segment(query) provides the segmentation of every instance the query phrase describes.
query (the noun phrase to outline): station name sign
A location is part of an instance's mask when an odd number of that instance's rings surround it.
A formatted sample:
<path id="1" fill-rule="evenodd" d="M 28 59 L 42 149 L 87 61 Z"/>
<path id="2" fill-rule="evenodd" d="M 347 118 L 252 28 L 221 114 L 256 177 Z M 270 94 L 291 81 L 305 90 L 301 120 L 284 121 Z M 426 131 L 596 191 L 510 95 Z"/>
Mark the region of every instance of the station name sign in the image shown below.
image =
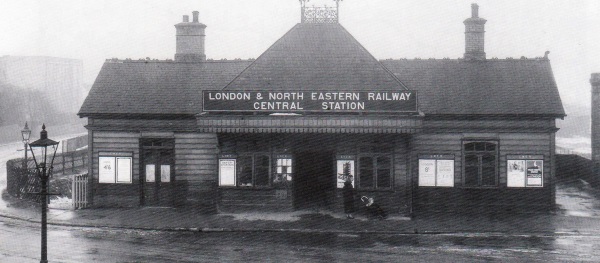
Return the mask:
<path id="1" fill-rule="evenodd" d="M 269 91 L 203 91 L 203 111 L 210 112 L 320 112 L 417 112 L 417 92 L 404 90 L 402 91 L 342 91 L 338 92 L 322 91 L 303 91 L 291 92 Z"/>

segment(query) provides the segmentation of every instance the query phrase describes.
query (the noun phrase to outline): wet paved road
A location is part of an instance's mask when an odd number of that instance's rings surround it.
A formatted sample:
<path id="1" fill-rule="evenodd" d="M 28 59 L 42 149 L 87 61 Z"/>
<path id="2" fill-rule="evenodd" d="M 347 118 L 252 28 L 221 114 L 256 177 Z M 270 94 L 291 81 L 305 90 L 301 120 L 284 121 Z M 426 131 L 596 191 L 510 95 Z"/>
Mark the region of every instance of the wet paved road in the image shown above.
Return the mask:
<path id="1" fill-rule="evenodd" d="M 332 234 L 274 233 L 206 233 L 141 231 L 89 228 L 79 228 L 49 226 L 49 262 L 600 262 L 600 237 L 586 234 L 549 236 L 461 234 L 453 235 L 367 235 Z M 3 218 L 0 222 L 0 262 L 39 262 L 39 250 L 40 242 L 39 225 Z"/>

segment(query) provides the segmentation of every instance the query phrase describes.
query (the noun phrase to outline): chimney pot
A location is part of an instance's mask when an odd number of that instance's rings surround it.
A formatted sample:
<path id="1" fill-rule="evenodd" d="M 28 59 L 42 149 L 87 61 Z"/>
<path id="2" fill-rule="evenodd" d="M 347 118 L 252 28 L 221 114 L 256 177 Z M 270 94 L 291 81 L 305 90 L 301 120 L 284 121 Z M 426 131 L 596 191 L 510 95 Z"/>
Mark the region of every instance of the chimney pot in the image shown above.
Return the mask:
<path id="1" fill-rule="evenodd" d="M 189 22 L 189 16 L 187 15 L 183 15 L 183 22 Z"/>
<path id="2" fill-rule="evenodd" d="M 199 21 L 199 13 L 200 12 L 196 11 L 191 12 L 193 13 L 193 21 L 194 23 L 198 23 Z"/>
<path id="3" fill-rule="evenodd" d="M 600 86 L 600 73 L 592 73 L 591 76 L 590 83 L 594 86 Z"/>
<path id="4" fill-rule="evenodd" d="M 473 18 L 477 18 L 479 17 L 478 14 L 478 8 L 479 8 L 477 4 L 475 3 L 473 3 L 471 7 L 472 7 L 472 16 Z"/>

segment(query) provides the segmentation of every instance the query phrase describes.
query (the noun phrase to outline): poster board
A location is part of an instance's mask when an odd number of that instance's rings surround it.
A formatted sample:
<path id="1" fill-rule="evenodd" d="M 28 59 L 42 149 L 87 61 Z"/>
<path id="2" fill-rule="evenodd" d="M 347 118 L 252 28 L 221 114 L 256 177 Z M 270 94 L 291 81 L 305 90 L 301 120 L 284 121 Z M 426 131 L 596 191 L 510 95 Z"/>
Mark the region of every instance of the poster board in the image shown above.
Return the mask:
<path id="1" fill-rule="evenodd" d="M 115 178 L 116 170 L 115 157 L 101 157 L 103 156 L 99 157 L 99 183 L 115 183 Z"/>
<path id="2" fill-rule="evenodd" d="M 355 185 L 355 155 L 337 155 L 336 158 L 336 188 L 343 188 L 345 182 L 347 178 L 350 178 L 353 188 Z"/>
<path id="3" fill-rule="evenodd" d="M 423 187 L 454 187 L 454 155 L 419 155 L 418 174 L 418 186 Z"/>
<path id="4" fill-rule="evenodd" d="M 236 186 L 236 162 L 235 155 L 220 155 L 219 158 L 219 166 L 218 170 L 219 178 L 219 186 Z"/>
<path id="5" fill-rule="evenodd" d="M 515 187 L 519 188 L 528 187 L 543 187 L 543 155 L 507 155 L 507 187 Z"/>
<path id="6" fill-rule="evenodd" d="M 132 175 L 133 169 L 132 165 L 133 157 L 133 152 L 100 152 L 98 159 L 98 177 L 99 183 L 105 183 L 109 184 L 113 183 L 117 183 L 132 184 Z"/>
<path id="7" fill-rule="evenodd" d="M 132 183 L 132 157 L 116 157 L 116 165 L 117 169 L 116 180 L 117 183 Z"/>

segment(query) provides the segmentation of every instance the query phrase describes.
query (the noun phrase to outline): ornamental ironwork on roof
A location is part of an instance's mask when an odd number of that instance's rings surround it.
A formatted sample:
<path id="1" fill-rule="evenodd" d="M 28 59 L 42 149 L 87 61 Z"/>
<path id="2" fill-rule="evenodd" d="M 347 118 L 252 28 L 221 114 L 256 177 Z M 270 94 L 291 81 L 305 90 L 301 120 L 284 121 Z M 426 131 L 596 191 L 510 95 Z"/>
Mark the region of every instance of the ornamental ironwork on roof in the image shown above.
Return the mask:
<path id="1" fill-rule="evenodd" d="M 339 2 L 343 0 L 332 0 L 337 3 L 335 7 L 329 7 L 326 5 L 321 7 L 317 6 L 306 6 L 306 3 L 311 0 L 299 0 L 301 4 L 301 23 L 339 23 Z"/>

